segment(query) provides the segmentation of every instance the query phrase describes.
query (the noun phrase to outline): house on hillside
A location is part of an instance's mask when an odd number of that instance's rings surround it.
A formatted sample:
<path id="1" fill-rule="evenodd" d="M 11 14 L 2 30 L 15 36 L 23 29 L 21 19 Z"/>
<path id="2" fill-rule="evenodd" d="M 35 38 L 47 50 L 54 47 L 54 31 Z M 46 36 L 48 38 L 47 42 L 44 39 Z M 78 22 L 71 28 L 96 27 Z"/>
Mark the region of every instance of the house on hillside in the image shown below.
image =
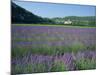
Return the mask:
<path id="1" fill-rule="evenodd" d="M 72 24 L 72 22 L 69 18 L 67 21 L 64 21 L 64 24 Z"/>

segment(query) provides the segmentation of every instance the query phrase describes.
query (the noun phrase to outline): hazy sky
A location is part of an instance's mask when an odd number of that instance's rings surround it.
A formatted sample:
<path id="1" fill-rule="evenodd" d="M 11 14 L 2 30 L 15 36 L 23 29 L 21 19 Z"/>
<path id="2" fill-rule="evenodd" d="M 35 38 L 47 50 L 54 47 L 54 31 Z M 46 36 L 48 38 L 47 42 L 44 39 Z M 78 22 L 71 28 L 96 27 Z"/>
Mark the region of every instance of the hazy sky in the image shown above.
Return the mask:
<path id="1" fill-rule="evenodd" d="M 95 16 L 96 12 L 95 9 L 97 8 L 95 6 L 85 5 L 80 5 L 66 4 L 59 4 L 49 3 L 45 3 L 39 2 L 41 3 L 37 2 L 31 2 L 17 1 L 12 1 L 15 3 L 20 6 L 33 13 L 39 16 L 52 18 L 53 17 L 58 17 L 73 16 Z"/>

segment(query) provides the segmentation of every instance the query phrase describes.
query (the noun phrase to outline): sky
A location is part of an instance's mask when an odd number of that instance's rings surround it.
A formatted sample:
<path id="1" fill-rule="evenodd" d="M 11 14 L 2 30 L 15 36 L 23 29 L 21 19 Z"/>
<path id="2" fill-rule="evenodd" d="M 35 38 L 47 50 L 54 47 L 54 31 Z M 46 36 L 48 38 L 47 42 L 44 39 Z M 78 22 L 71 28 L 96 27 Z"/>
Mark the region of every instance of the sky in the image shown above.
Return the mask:
<path id="1" fill-rule="evenodd" d="M 51 3 L 37 2 L 32 2 L 18 1 L 13 1 L 14 3 L 22 7 L 36 15 L 43 17 L 51 18 L 55 17 L 59 17 L 72 16 L 95 16 L 96 14 L 96 7 L 94 6 L 87 5 L 83 5 L 69 4 L 65 4 L 55 3 Z"/>

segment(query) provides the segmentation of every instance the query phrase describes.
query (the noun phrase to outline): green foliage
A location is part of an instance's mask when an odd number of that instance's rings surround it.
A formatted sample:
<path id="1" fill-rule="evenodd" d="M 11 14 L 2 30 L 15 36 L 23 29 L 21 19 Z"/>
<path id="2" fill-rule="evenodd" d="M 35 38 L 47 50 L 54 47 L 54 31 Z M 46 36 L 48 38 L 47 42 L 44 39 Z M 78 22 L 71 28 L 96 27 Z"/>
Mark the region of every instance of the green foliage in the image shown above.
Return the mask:
<path id="1" fill-rule="evenodd" d="M 25 67 L 23 67 L 23 72 L 25 73 L 29 73 L 33 72 L 33 64 L 29 63 L 28 65 L 27 63 Z"/>
<path id="2" fill-rule="evenodd" d="M 81 60 L 76 60 L 75 65 L 76 63 L 76 67 L 79 71 L 80 70 L 93 69 L 97 68 L 96 67 L 96 61 L 94 59 L 90 60 L 91 59 L 79 59 Z"/>
<path id="3" fill-rule="evenodd" d="M 86 50 L 96 50 L 96 45 L 92 45 L 90 46 L 86 46 Z"/>
<path id="4" fill-rule="evenodd" d="M 50 47 L 45 45 L 44 46 L 36 48 L 32 48 L 31 52 L 35 54 L 39 54 L 48 55 L 54 55 L 56 52 L 54 47 Z"/>
<path id="5" fill-rule="evenodd" d="M 12 57 L 22 57 L 30 52 L 29 50 L 31 50 L 29 48 L 19 47 L 15 48 L 12 48 Z"/>
<path id="6" fill-rule="evenodd" d="M 36 63 L 38 64 L 34 64 L 33 68 L 34 66 L 34 72 L 36 73 L 45 72 L 47 70 L 45 64 L 43 63 Z"/>
<path id="7" fill-rule="evenodd" d="M 49 55 L 59 55 L 63 53 L 70 52 L 72 52 L 77 53 L 78 51 L 89 50 L 95 50 L 95 46 L 91 46 L 90 48 L 90 46 L 88 47 L 83 44 L 79 42 L 75 42 L 70 45 L 68 46 L 52 46 L 44 45 L 32 48 L 33 47 L 18 47 L 12 48 L 12 57 L 22 57 L 30 52 L 34 54 L 38 54 Z"/>
<path id="8" fill-rule="evenodd" d="M 51 70 L 52 72 L 56 71 L 57 72 L 62 71 L 66 71 L 66 66 L 63 62 L 59 60 L 60 61 L 55 61 L 53 65 L 52 66 Z"/>
<path id="9" fill-rule="evenodd" d="M 69 46 L 69 50 L 72 52 L 77 52 L 85 49 L 85 48 L 84 44 L 83 44 L 79 42 L 74 42 Z"/>
<path id="10" fill-rule="evenodd" d="M 38 72 L 42 73 L 40 72 L 46 72 L 47 71 L 46 67 L 44 63 L 35 63 L 37 64 L 31 63 L 29 63 L 23 66 L 19 64 L 15 65 L 14 66 L 13 70 L 12 71 L 13 74 L 19 74 L 23 72 L 24 73 L 30 73 L 34 72 L 35 73 L 40 73 Z M 16 73 L 13 72 L 17 71 L 16 72 Z"/>
<path id="11" fill-rule="evenodd" d="M 64 22 L 70 19 L 72 22 L 73 23 L 69 25 L 74 26 L 94 26 L 95 28 L 96 24 L 96 20 L 95 16 L 67 16 L 62 18 L 59 17 L 51 19 L 56 22 L 54 23 L 57 24 L 64 24 Z"/>
<path id="12" fill-rule="evenodd" d="M 15 65 L 17 66 L 13 65 L 14 66 L 12 70 L 12 75 L 19 74 L 23 72 L 23 67 L 19 64 Z M 15 74 L 15 72 L 16 72 L 16 73 Z"/>
<path id="13" fill-rule="evenodd" d="M 17 23 L 24 24 L 22 23 L 31 24 L 38 24 L 36 23 L 40 24 L 38 23 L 44 24 L 42 23 L 52 24 L 53 22 L 51 19 L 47 18 L 43 18 L 34 14 L 19 6 L 12 2 L 10 3 L 12 3 L 11 6 L 11 10 L 12 14 L 11 19 L 12 17 L 11 21 L 12 19 L 12 23 L 16 23 L 19 24 Z"/>

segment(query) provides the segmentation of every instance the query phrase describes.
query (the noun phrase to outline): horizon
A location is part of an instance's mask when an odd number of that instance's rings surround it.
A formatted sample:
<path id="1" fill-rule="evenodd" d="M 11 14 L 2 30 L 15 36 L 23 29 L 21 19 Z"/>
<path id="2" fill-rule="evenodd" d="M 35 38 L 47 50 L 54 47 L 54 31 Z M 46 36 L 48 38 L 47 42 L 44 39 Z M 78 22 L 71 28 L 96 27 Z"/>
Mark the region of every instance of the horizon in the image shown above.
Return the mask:
<path id="1" fill-rule="evenodd" d="M 21 7 L 34 14 L 38 16 L 40 16 L 46 18 L 58 18 L 56 17 L 60 18 L 58 17 L 62 18 L 70 16 L 84 17 L 84 16 L 88 17 L 89 16 L 96 16 L 96 6 L 86 5 L 71 4 L 67 4 L 53 3 L 40 2 L 36 2 L 32 1 L 34 2 L 19 1 L 12 0 L 12 2 Z"/>

